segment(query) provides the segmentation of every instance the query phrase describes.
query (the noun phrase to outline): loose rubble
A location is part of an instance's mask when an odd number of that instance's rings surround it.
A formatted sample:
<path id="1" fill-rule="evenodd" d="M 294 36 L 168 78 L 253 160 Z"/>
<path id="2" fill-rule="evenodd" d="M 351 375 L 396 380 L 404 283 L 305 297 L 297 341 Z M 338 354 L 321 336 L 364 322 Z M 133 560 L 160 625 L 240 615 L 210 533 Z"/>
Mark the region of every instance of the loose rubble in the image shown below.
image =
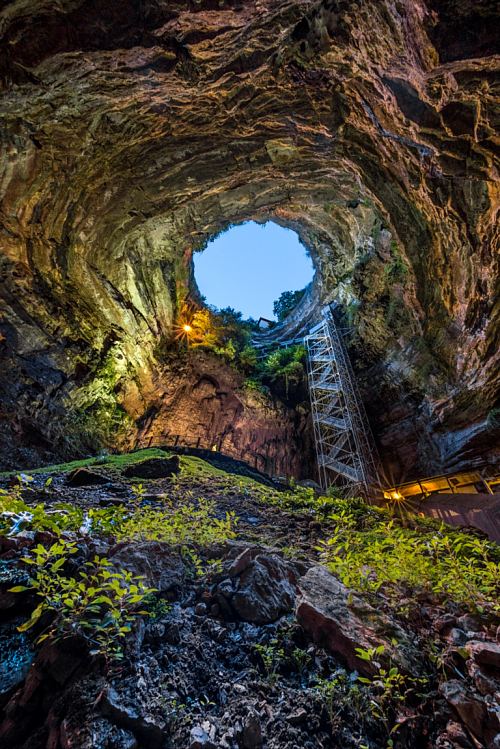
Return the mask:
<path id="1" fill-rule="evenodd" d="M 500 647 L 496 622 L 423 599 L 417 619 L 396 615 L 382 595 L 370 598 L 348 589 L 323 566 L 314 555 L 314 543 L 329 527 L 305 512 L 292 515 L 256 500 L 248 491 L 219 491 L 215 477 L 192 484 L 215 500 L 219 515 L 234 509 L 257 520 L 259 529 L 267 528 L 266 543 L 255 539 L 255 523 L 242 521 L 237 537 L 198 551 L 203 571 L 198 575 L 192 557 L 162 541 L 119 541 L 109 536 L 80 536 L 77 567 L 97 553 L 106 556 L 116 568 L 142 576 L 157 592 L 157 604 L 149 615 L 138 619 L 126 640 L 123 660 L 106 663 L 102 657 L 90 658 L 85 643 L 77 638 L 45 643 L 34 649 L 29 638 L 14 629 L 29 609 L 29 594 L 9 594 L 9 587 L 27 578 L 18 559 L 37 543 L 51 544 L 51 533 L 27 531 L 0 540 L 0 591 L 2 634 L 7 647 L 7 667 L 0 675 L 0 743 L 10 749 L 299 749 L 359 748 L 386 749 L 388 739 L 370 708 L 369 688 L 358 679 L 376 680 L 380 668 L 395 668 L 408 679 L 421 679 L 420 691 L 394 712 L 399 725 L 394 741 L 396 749 L 499 749 Z M 123 508 L 138 501 L 124 472 L 98 467 L 94 470 L 108 482 L 70 488 L 77 506 L 98 507 L 115 495 Z M 141 499 L 145 507 L 154 506 L 169 489 L 168 478 L 148 480 Z M 44 489 L 49 506 L 69 486 L 64 475 L 55 475 L 50 494 Z M 429 658 L 428 641 L 439 643 L 439 666 Z M 359 650 L 378 649 L 376 658 L 364 659 Z M 42 476 L 30 490 L 37 497 L 45 480 Z M 332 700 L 328 698 L 328 684 L 335 684 Z M 283 528 L 290 528 L 285 546 Z"/>

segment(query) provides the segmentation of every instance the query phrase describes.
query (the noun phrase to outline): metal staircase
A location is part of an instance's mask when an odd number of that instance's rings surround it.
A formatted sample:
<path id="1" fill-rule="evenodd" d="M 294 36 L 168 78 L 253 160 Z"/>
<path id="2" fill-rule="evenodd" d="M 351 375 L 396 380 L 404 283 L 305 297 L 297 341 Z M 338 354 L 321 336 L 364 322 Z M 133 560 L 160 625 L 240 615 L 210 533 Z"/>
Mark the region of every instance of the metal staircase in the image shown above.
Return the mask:
<path id="1" fill-rule="evenodd" d="M 379 484 L 377 466 L 378 462 L 364 408 L 358 396 L 353 372 L 340 335 L 330 309 L 323 310 L 323 320 L 310 330 L 304 341 L 307 351 L 308 376 L 318 467 L 322 488 L 326 490 L 330 485 L 335 484 L 348 497 L 371 494 Z"/>

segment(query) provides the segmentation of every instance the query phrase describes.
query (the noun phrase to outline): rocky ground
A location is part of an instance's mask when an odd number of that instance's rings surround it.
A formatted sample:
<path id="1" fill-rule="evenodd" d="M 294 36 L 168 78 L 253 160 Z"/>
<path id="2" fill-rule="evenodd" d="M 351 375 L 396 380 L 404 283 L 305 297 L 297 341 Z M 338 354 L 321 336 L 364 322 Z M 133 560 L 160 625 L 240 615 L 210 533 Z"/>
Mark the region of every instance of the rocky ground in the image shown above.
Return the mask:
<path id="1" fill-rule="evenodd" d="M 15 496 L 31 507 L 34 517 L 12 530 L 18 517 L 2 515 L 4 535 L 0 537 L 0 618 L 4 644 L 0 681 L 1 706 L 0 742 L 10 749 L 323 749 L 334 747 L 474 749 L 500 747 L 500 652 L 498 622 L 490 612 L 472 611 L 421 592 L 411 613 L 396 610 L 382 590 L 369 596 L 347 589 L 320 561 L 316 547 L 334 531 L 333 515 L 307 489 L 283 490 L 247 477 L 218 469 L 198 458 L 169 456 L 157 450 L 120 458 L 96 460 L 86 467 L 70 465 L 35 473 Z M 50 617 L 43 618 L 24 634 L 15 628 L 27 619 L 35 606 L 33 592 L 9 592 L 12 587 L 26 582 L 30 570 L 21 560 L 40 543 L 46 549 L 59 538 L 76 543 L 76 552 L 63 568 L 64 576 L 75 576 L 95 554 L 108 559 L 114 569 L 140 574 L 155 591 L 141 606 L 148 614 L 137 616 L 125 638 L 121 660 L 101 651 L 95 655 L 80 630 L 36 645 L 34 640 L 50 627 Z M 179 543 L 151 538 L 145 531 L 131 539 L 113 532 L 112 512 L 169 512 L 210 501 L 210 520 L 222 524 L 204 543 Z M 14 478 L 4 475 L 0 483 L 12 499 Z M 82 510 L 80 528 L 70 524 L 71 513 Z M 190 538 L 190 515 L 179 532 Z M 48 527 L 66 517 L 66 529 Z M 195 514 L 191 522 L 204 524 Z"/>
<path id="2" fill-rule="evenodd" d="M 240 393 L 233 374 L 202 365 L 166 364 L 164 354 L 175 338 L 181 303 L 194 297 L 192 255 L 223 229 L 250 220 L 273 221 L 298 232 L 317 270 L 311 307 L 319 320 L 321 306 L 336 299 L 342 306 L 352 330 L 346 338 L 386 468 L 397 478 L 430 475 L 498 459 L 497 407 L 500 340 L 498 321 L 498 71 L 497 6 L 490 0 L 245 0 L 123 0 L 119 3 L 79 0 L 8 0 L 0 6 L 0 75 L 2 126 L 0 134 L 0 369 L 0 464 L 7 468 L 74 457 L 89 433 L 94 441 L 82 450 L 122 447 L 173 429 L 204 440 L 228 434 L 226 447 L 245 448 L 256 459 L 272 438 L 271 455 L 294 475 L 298 462 L 292 446 L 305 425 L 278 404 L 259 404 Z"/>

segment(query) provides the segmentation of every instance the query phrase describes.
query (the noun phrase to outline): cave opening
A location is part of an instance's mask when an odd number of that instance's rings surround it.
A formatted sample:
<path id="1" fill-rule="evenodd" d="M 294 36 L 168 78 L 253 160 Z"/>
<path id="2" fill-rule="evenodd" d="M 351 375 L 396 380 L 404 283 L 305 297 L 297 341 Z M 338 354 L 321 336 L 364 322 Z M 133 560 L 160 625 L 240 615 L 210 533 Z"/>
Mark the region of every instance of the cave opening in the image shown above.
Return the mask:
<path id="1" fill-rule="evenodd" d="M 241 313 L 244 318 L 262 320 L 263 325 L 282 319 L 294 308 L 313 279 L 314 269 L 310 254 L 295 232 L 270 221 L 263 223 L 248 221 L 230 227 L 208 243 L 203 251 L 195 253 L 193 259 L 195 283 L 205 303 L 218 309 L 231 308 Z"/>
<path id="2" fill-rule="evenodd" d="M 496 16 L 491 0 L 253 0 L 127 0 L 117 3 L 84 0 L 4 1 L 0 8 L 0 622 L 0 745 L 14 749 L 281 749 L 327 747 L 386 749 L 500 747 L 499 692 L 500 393 L 499 275 Z M 292 279 L 294 251 L 263 241 L 270 231 L 292 238 L 309 270 Z M 216 298 L 199 273 L 205 259 L 224 294 Z M 233 238 L 246 229 L 257 235 L 246 245 Z M 216 243 L 230 244 L 218 265 Z M 276 314 L 272 303 L 290 293 Z M 267 329 L 254 320 L 277 318 Z"/>

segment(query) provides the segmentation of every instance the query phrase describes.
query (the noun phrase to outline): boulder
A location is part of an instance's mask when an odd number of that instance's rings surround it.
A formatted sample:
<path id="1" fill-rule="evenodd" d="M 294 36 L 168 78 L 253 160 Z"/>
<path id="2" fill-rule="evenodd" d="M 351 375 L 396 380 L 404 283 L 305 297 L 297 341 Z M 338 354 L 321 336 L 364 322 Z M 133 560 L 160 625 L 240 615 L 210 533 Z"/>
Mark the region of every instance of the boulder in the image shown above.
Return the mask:
<path id="1" fill-rule="evenodd" d="M 254 709 L 250 709 L 244 720 L 240 741 L 238 742 L 241 749 L 261 749 L 263 743 L 262 736 L 261 722 L 258 714 Z"/>
<path id="2" fill-rule="evenodd" d="M 152 479 L 167 478 L 179 473 L 180 469 L 179 457 L 175 455 L 169 458 L 152 458 L 132 464 L 124 469 L 123 473 L 124 477 L 133 478 Z"/>
<path id="3" fill-rule="evenodd" d="M 500 731 L 500 711 L 498 707 L 488 702 L 478 694 L 468 689 L 462 680 L 454 679 L 440 684 L 439 690 L 450 706 L 473 736 L 488 747 L 493 747 L 495 738 Z"/>
<path id="4" fill-rule="evenodd" d="M 114 746 L 120 749 L 138 749 L 138 743 L 136 738 L 132 733 L 114 725 L 105 718 L 94 718 L 82 721 L 83 716 L 79 715 L 80 720 L 67 718 L 63 720 L 60 727 L 59 738 L 61 749 L 107 749 Z"/>
<path id="5" fill-rule="evenodd" d="M 203 725 L 195 725 L 190 732 L 190 740 L 189 749 L 215 749 L 215 746 L 208 731 L 206 730 L 207 726 Z"/>
<path id="6" fill-rule="evenodd" d="M 436 746 L 437 747 L 445 749 L 474 749 L 474 746 L 468 736 L 463 726 L 459 723 L 453 721 L 449 721 L 446 728 L 446 731 L 442 732 L 437 739 Z"/>
<path id="7" fill-rule="evenodd" d="M 83 467 L 81 468 L 77 468 L 68 473 L 65 482 L 66 486 L 77 488 L 75 487 L 93 486 L 102 485 L 110 483 L 110 479 L 97 472 L 91 470 Z"/>
<path id="8" fill-rule="evenodd" d="M 398 623 L 385 614 L 372 607 L 368 602 L 345 586 L 323 567 L 312 567 L 298 582 L 300 593 L 296 610 L 297 620 L 315 642 L 337 656 L 350 668 L 368 676 L 374 675 L 377 669 L 374 662 L 362 659 L 356 654 L 356 648 L 368 649 L 384 645 L 385 651 L 376 660 L 387 665 L 391 663 L 407 673 L 418 674 L 422 668 L 422 664 L 417 647 Z"/>
<path id="9" fill-rule="evenodd" d="M 55 642 L 45 641 L 28 671 L 24 684 L 13 694 L 5 708 L 5 718 L 0 724 L 0 747 L 11 747 L 22 743 L 33 732 L 34 722 L 44 700 L 49 694 L 52 701 L 62 690 L 67 688 L 88 661 L 88 650 L 82 638 L 73 637 Z"/>
<path id="10" fill-rule="evenodd" d="M 457 647 L 463 646 L 467 641 L 467 635 L 463 630 L 453 627 L 444 635 L 444 639 L 449 643 Z"/>
<path id="11" fill-rule="evenodd" d="M 100 703 L 102 713 L 118 726 L 132 732 L 140 741 L 142 746 L 152 749 L 161 749 L 164 745 L 168 735 L 167 725 L 159 722 L 150 716 L 141 714 L 135 706 L 122 699 L 120 695 L 113 687 L 109 686 L 103 694 Z"/>
<path id="12" fill-rule="evenodd" d="M 483 629 L 482 623 L 478 617 L 469 613 L 459 617 L 457 620 L 458 627 L 467 632 L 477 633 L 482 631 Z"/>
<path id="13" fill-rule="evenodd" d="M 238 564 L 236 559 L 232 566 L 232 571 L 243 569 L 236 584 L 236 592 L 230 597 L 230 591 L 226 580 L 221 583 L 221 592 L 225 599 L 229 598 L 231 607 L 239 618 L 244 621 L 259 624 L 264 624 L 274 622 L 282 615 L 292 610 L 295 600 L 295 576 L 291 566 L 275 555 L 259 554 L 252 561 L 246 556 L 247 565 Z"/>
<path id="14" fill-rule="evenodd" d="M 20 594 L 10 592 L 11 588 L 21 585 L 25 586 L 29 585 L 29 574 L 19 566 L 17 559 L 5 560 L 0 560 L 0 610 L 4 610 L 12 608 L 19 605 L 20 601 Z"/>
<path id="15" fill-rule="evenodd" d="M 257 547 L 248 547 L 243 550 L 234 560 L 227 569 L 228 576 L 232 578 L 240 575 L 262 551 L 262 550 Z"/>
<path id="16" fill-rule="evenodd" d="M 288 722 L 292 725 L 298 725 L 306 723 L 308 718 L 308 713 L 305 708 L 301 707 L 287 717 Z"/>
<path id="17" fill-rule="evenodd" d="M 467 670 L 469 675 L 473 681 L 476 689 L 482 695 L 495 694 L 496 692 L 500 692 L 500 681 L 495 678 L 480 667 L 474 660 L 470 659 L 466 664 Z M 500 673 L 497 669 L 498 676 L 500 677 Z"/>
<path id="18" fill-rule="evenodd" d="M 186 567 L 179 552 L 166 543 L 153 541 L 137 542 L 124 542 L 111 549 L 109 556 L 110 561 L 117 567 L 126 569 L 134 574 L 143 576 L 147 585 L 156 588 L 160 594 L 165 593 L 173 589 L 179 588 L 184 583 L 186 572 Z"/>
<path id="19" fill-rule="evenodd" d="M 483 666 L 494 669 L 500 669 L 500 645 L 493 642 L 474 640 L 470 640 L 465 647 L 471 658 L 477 663 Z"/>
<path id="20" fill-rule="evenodd" d="M 432 623 L 433 629 L 440 634 L 444 636 L 453 628 L 454 628 L 457 622 L 456 617 L 455 617 L 449 613 L 446 613 L 441 616 L 437 617 Z"/>
<path id="21" fill-rule="evenodd" d="M 15 688 L 22 684 L 28 673 L 34 657 L 33 649 L 30 642 L 24 633 L 17 632 L 15 626 L 6 624 L 0 628 L 0 640 L 2 643 L 2 657 L 0 661 L 0 705 L 2 705 L 12 693 Z"/>

